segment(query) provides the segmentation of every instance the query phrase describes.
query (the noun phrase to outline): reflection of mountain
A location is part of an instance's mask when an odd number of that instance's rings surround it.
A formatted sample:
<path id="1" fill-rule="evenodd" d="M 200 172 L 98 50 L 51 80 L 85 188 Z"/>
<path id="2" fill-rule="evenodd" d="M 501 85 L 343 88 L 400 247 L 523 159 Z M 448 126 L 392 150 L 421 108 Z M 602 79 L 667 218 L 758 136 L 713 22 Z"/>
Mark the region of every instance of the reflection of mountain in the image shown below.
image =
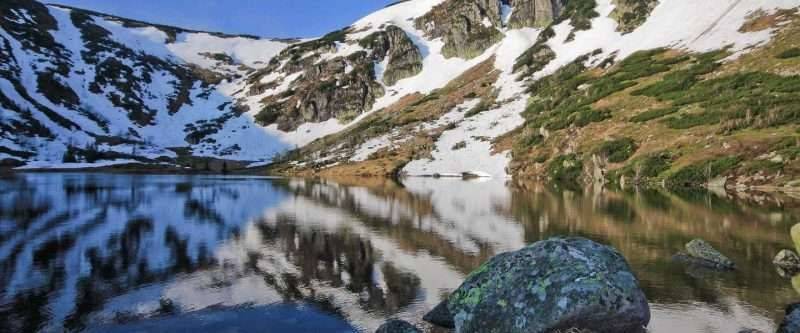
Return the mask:
<path id="1" fill-rule="evenodd" d="M 90 313 L 101 308 L 107 299 L 136 287 L 167 279 L 178 273 L 189 272 L 214 264 L 213 248 L 220 240 L 238 232 L 242 224 L 276 203 L 281 198 L 268 182 L 259 180 L 228 180 L 159 176 L 49 175 L 24 175 L 0 180 L 0 228 L 3 236 L 0 240 L 0 283 L 3 287 L 1 317 L 11 319 L 0 322 L 0 330 L 30 330 L 38 327 L 52 330 L 71 329 L 84 327 Z"/>
<path id="2" fill-rule="evenodd" d="M 78 329 L 88 325 L 139 322 L 144 318 L 203 310 L 226 312 L 275 304 L 308 304 L 349 322 L 362 331 L 372 331 L 389 316 L 417 321 L 467 274 L 491 256 L 554 235 L 577 234 L 610 244 L 622 250 L 639 276 L 654 307 L 653 333 L 668 332 L 677 324 L 686 332 L 722 332 L 745 326 L 770 330 L 782 307 L 794 297 L 789 285 L 775 275 L 769 260 L 779 248 L 791 246 L 787 229 L 795 218 L 784 203 L 753 208 L 710 196 L 685 197 L 660 193 L 560 192 L 538 187 L 528 191 L 510 190 L 502 183 L 411 178 L 402 185 L 378 182 L 363 187 L 319 181 L 149 176 L 68 175 L 22 175 L 0 180 L 6 192 L 0 193 L 0 277 L 2 284 L 0 330 Z M 740 270 L 729 275 L 688 269 L 670 262 L 669 257 L 693 237 L 706 238 L 740 264 Z"/>

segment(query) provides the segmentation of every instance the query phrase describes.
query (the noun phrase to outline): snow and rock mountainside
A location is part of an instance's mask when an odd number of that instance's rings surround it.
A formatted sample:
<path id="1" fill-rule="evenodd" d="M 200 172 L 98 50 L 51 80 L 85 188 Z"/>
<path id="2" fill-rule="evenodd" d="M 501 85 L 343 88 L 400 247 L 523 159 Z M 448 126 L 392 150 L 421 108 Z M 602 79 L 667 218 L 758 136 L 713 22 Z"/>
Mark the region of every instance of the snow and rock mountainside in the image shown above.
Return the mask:
<path id="1" fill-rule="evenodd" d="M 412 0 L 397 3 L 317 39 L 286 42 L 186 31 L 77 10 L 43 6 L 35 2 L 16 0 L 2 4 L 3 69 L 0 89 L 3 114 L 0 158 L 9 163 L 37 166 L 59 161 L 75 166 L 122 161 L 185 163 L 184 156 L 201 156 L 270 164 L 270 172 L 300 175 L 465 175 L 657 184 L 681 186 L 710 183 L 735 186 L 788 184 L 800 168 L 797 118 L 800 65 L 800 23 L 797 0 L 722 0 L 708 3 L 686 0 Z"/>
<path id="2" fill-rule="evenodd" d="M 66 162 L 78 167 L 86 163 L 99 165 L 122 161 L 158 162 L 175 160 L 181 153 L 237 160 L 256 160 L 265 158 L 288 147 L 278 136 L 254 124 L 245 107 L 238 102 L 230 90 L 247 75 L 266 64 L 291 42 L 186 30 L 134 21 L 77 9 L 44 5 L 38 2 L 23 0 L 7 0 L 0 4 L 0 146 L 0 159 L 11 165 L 26 163 L 33 167 Z"/>
<path id="3" fill-rule="evenodd" d="M 376 66 L 362 69 L 372 71 L 382 90 L 373 85 L 362 86 L 361 113 L 332 114 L 310 99 L 291 100 L 298 108 L 265 112 L 266 123 L 292 124 L 292 120 L 318 115 L 359 119 L 355 124 L 283 156 L 271 170 L 288 174 L 334 176 L 416 175 L 516 177 L 520 179 L 546 178 L 571 182 L 632 183 L 674 186 L 717 185 L 731 187 L 791 185 L 800 170 L 797 110 L 800 106 L 800 19 L 797 0 L 699 2 L 687 0 L 442 1 L 416 0 L 389 6 L 326 38 L 324 55 L 299 49 L 297 60 L 320 65 L 335 56 L 357 59 L 371 54 Z M 404 72 L 409 77 L 381 82 L 392 64 L 365 46 L 374 33 L 400 27 L 422 55 L 421 69 Z"/>

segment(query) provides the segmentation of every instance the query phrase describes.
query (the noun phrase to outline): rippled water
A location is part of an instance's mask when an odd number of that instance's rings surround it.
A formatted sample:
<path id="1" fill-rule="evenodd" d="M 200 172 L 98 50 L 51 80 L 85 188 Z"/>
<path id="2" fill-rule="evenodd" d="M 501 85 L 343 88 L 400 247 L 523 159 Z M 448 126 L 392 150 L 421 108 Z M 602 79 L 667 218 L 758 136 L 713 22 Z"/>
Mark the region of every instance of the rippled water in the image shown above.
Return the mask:
<path id="1" fill-rule="evenodd" d="M 780 278 L 770 262 L 781 248 L 793 248 L 788 229 L 799 220 L 800 205 L 792 200 L 758 195 L 733 201 L 713 194 L 673 194 L 658 192 L 572 192 L 537 186 L 525 190 L 508 188 L 501 182 L 408 178 L 402 185 L 381 181 L 364 181 L 357 186 L 315 181 L 235 177 L 78 174 L 21 174 L 0 179 L 0 331 L 77 331 L 128 332 L 155 331 L 328 332 L 373 331 L 389 317 L 417 321 L 472 270 L 493 255 L 556 235 L 580 235 L 614 246 L 625 255 L 641 282 L 653 310 L 650 332 L 735 332 L 742 327 L 774 331 L 786 305 L 800 298 L 789 279 Z M 669 258 L 694 237 L 705 238 L 736 261 L 740 269 L 732 274 L 688 269 Z"/>

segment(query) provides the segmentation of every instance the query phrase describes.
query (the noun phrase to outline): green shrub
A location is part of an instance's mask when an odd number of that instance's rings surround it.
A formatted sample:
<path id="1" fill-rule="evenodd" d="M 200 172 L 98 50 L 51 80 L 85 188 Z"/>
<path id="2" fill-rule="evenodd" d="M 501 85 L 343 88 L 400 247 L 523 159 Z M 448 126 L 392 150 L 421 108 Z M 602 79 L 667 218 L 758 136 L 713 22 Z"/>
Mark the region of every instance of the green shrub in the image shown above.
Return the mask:
<path id="1" fill-rule="evenodd" d="M 794 47 L 786 50 L 776 56 L 777 58 L 782 59 L 787 59 L 791 58 L 800 57 L 800 48 L 796 47 Z"/>
<path id="2" fill-rule="evenodd" d="M 635 152 L 638 148 L 634 140 L 627 137 L 619 139 L 604 142 L 594 151 L 598 154 L 606 158 L 610 163 L 620 163 L 629 159 Z"/>
<path id="3" fill-rule="evenodd" d="M 646 122 L 655 119 L 663 117 L 677 112 L 680 109 L 677 107 L 668 107 L 664 108 L 660 108 L 647 111 L 641 113 L 629 119 L 630 122 Z"/>
<path id="4" fill-rule="evenodd" d="M 582 161 L 574 154 L 569 154 L 567 155 L 562 155 L 555 158 L 551 161 L 547 168 L 547 173 L 551 180 L 569 184 L 578 184 L 582 174 L 583 166 Z"/>
<path id="5" fill-rule="evenodd" d="M 671 188 L 690 187 L 695 187 L 700 186 L 730 170 L 736 167 L 742 160 L 738 157 L 724 157 L 705 161 L 697 163 L 684 167 L 668 177 L 666 181 L 667 186 Z"/>

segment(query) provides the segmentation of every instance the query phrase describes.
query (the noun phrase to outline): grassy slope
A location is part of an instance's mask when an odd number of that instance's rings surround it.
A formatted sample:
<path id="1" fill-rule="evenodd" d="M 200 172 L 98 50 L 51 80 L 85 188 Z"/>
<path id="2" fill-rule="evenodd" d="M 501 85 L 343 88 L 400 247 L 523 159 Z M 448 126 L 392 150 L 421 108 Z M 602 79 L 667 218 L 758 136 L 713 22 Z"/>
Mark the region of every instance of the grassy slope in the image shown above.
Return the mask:
<path id="1" fill-rule="evenodd" d="M 687 54 L 673 50 L 655 51 L 649 59 L 639 54 L 633 56 L 641 59 L 627 59 L 606 70 L 585 69 L 576 77 L 568 73 L 544 90 L 539 83 L 526 116 L 527 124 L 513 134 L 515 140 L 513 170 L 518 178 L 541 178 L 563 169 L 564 155 L 575 154 L 583 163 L 586 175 L 593 167 L 592 155 L 597 155 L 612 182 L 618 182 L 624 174 L 629 184 L 633 178 L 642 183 L 657 184 L 663 181 L 672 186 L 699 185 L 719 175 L 736 175 L 739 182 L 749 185 L 785 185 L 800 176 L 800 162 L 797 158 L 800 150 L 800 57 L 785 57 L 788 51 L 800 44 L 800 19 L 797 14 L 783 13 L 783 16 L 757 15 L 741 29 L 758 30 L 775 26 L 782 21 L 787 22 L 770 43 L 735 60 L 716 65 L 715 60 L 727 57 L 725 53 Z M 618 158 L 607 159 L 609 152 L 601 147 L 605 140 L 633 139 L 636 151 L 629 159 L 620 162 Z M 644 170 L 650 170 L 648 177 L 641 176 Z M 623 85 L 614 85 L 615 82 L 629 82 Z"/>

